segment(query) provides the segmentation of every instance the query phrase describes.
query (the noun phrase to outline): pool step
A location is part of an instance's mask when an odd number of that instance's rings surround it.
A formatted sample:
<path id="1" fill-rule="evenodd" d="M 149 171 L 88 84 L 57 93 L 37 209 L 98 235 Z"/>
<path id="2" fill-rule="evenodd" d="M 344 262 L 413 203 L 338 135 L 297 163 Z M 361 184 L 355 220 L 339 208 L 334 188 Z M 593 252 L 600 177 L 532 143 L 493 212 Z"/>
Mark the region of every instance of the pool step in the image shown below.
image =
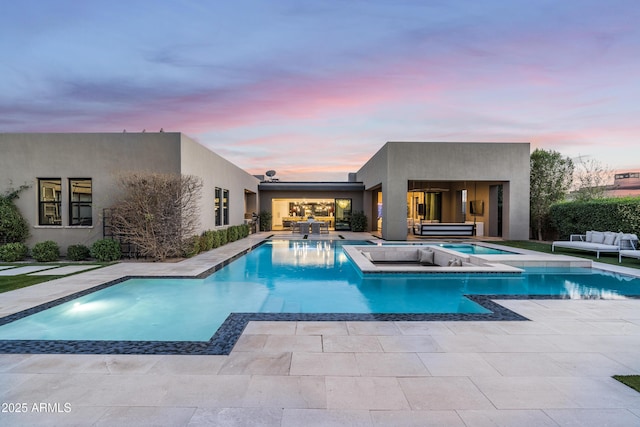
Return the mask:
<path id="1" fill-rule="evenodd" d="M 288 313 L 300 313 L 300 303 L 286 302 L 282 311 Z"/>
<path id="2" fill-rule="evenodd" d="M 278 313 L 283 312 L 284 303 L 284 299 L 280 297 L 268 297 L 261 307 L 261 312 L 265 312 Z"/>
<path id="3" fill-rule="evenodd" d="M 300 313 L 300 304 L 296 303 L 289 302 L 285 302 L 284 298 L 280 297 L 269 297 L 263 304 L 261 308 L 260 312 L 267 313 Z"/>

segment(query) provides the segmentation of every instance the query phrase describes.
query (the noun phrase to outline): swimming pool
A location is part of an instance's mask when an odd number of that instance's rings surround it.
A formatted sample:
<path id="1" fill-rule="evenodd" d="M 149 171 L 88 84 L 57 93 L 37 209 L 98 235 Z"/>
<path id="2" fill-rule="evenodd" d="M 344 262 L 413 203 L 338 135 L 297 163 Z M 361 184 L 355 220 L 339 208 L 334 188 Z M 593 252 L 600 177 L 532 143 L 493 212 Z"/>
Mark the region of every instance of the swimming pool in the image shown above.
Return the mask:
<path id="1" fill-rule="evenodd" d="M 317 319 L 316 314 L 332 313 L 328 318 L 383 320 L 385 314 L 402 316 L 408 320 L 429 320 L 438 315 L 454 320 L 467 318 L 495 320 L 496 307 L 488 305 L 486 295 L 541 296 L 563 298 L 621 298 L 638 293 L 640 279 L 589 269 L 525 269 L 524 274 L 432 274 L 427 277 L 418 274 L 380 275 L 365 277 L 359 274 L 342 250 L 343 245 L 356 242 L 332 241 L 277 240 L 267 242 L 204 279 L 135 278 L 74 298 L 33 314 L 0 319 L 0 341 L 33 340 L 78 342 L 87 341 L 131 342 L 136 341 L 201 343 L 211 339 L 221 325 L 228 321 L 232 313 L 259 313 L 258 319 L 292 320 Z M 283 317 L 282 312 L 295 314 Z"/>
<path id="2" fill-rule="evenodd" d="M 511 255 L 516 254 L 516 252 L 469 243 L 435 243 L 413 242 L 407 243 L 381 243 L 381 245 L 396 245 L 427 246 L 438 246 L 447 249 L 453 250 L 464 254 L 479 255 Z"/>

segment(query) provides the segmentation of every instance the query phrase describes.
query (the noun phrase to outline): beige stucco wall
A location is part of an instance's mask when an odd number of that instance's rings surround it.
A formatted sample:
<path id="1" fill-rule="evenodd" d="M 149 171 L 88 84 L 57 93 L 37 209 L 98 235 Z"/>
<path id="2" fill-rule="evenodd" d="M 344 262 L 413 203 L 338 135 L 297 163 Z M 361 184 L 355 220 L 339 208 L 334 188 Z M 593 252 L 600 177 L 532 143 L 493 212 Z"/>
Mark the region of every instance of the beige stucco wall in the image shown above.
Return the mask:
<path id="1" fill-rule="evenodd" d="M 357 173 L 357 179 L 365 183 L 365 188 L 369 189 L 380 185 L 383 196 L 383 238 L 390 240 L 405 240 L 407 235 L 406 212 L 407 181 L 412 180 L 445 181 L 482 181 L 502 183 L 504 190 L 503 221 L 503 238 L 508 239 L 528 239 L 529 227 L 529 164 L 530 148 L 528 143 L 458 143 L 436 142 L 387 142 Z M 489 208 L 485 200 L 485 209 Z"/>
<path id="2" fill-rule="evenodd" d="M 194 141 L 179 133 L 88 133 L 40 134 L 0 134 L 0 192 L 25 184 L 31 186 L 21 193 L 16 204 L 31 227 L 31 237 L 26 243 L 30 246 L 43 240 L 54 240 L 59 244 L 64 254 L 68 245 L 79 243 L 89 245 L 103 236 L 102 210 L 110 206 L 118 193 L 116 178 L 118 173 L 135 171 L 140 172 L 181 173 L 197 175 L 203 178 L 204 185 L 201 202 L 201 230 L 214 228 L 213 209 L 213 188 L 217 186 L 230 190 L 230 225 L 242 224 L 244 216 L 244 189 L 257 193 L 258 180 L 246 172 Z M 68 226 L 68 178 L 92 178 L 93 225 L 85 227 Z M 38 199 L 37 178 L 62 178 L 62 201 L 61 206 L 62 226 L 38 226 Z"/>
<path id="3" fill-rule="evenodd" d="M 210 229 L 223 228 L 233 225 L 239 225 L 244 223 L 244 214 L 255 212 L 255 206 L 245 206 L 245 189 L 257 195 L 259 180 L 239 167 L 218 155 L 185 135 L 181 135 L 182 173 L 201 177 L 203 181 L 202 196 L 200 206 L 200 217 L 201 231 Z M 229 190 L 229 224 L 218 227 L 215 226 L 215 216 L 214 209 L 215 187 Z"/>
<path id="4" fill-rule="evenodd" d="M 55 240 L 64 252 L 69 244 L 89 244 L 102 237 L 102 209 L 109 207 L 118 190 L 116 183 L 116 174 L 127 171 L 143 171 L 167 173 L 180 173 L 180 141 L 178 133 L 71 133 L 59 134 L 45 133 L 39 134 L 30 133 L 26 134 L 0 134 L 0 192 L 25 184 L 31 186 L 21 193 L 16 205 L 31 227 L 31 237 L 26 243 L 30 246 L 43 240 Z M 68 178 L 92 178 L 93 225 L 88 227 L 68 226 Z M 61 206 L 62 226 L 38 226 L 38 199 L 37 178 L 62 178 L 62 201 Z"/>

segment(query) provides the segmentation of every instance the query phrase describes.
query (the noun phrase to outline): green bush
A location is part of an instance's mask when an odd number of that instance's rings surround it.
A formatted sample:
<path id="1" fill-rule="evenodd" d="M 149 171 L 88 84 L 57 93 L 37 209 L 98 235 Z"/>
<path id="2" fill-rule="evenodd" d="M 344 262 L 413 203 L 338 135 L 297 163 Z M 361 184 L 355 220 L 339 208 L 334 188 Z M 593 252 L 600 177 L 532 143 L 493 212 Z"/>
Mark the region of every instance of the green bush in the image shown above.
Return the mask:
<path id="1" fill-rule="evenodd" d="M 230 243 L 239 239 L 239 231 L 237 226 L 232 226 L 228 228 L 228 239 Z"/>
<path id="2" fill-rule="evenodd" d="M 107 262 L 119 260 L 121 257 L 122 252 L 121 249 L 120 244 L 117 240 L 109 239 L 102 239 L 95 242 L 91 247 L 90 252 L 92 257 L 101 262 Z"/>
<path id="3" fill-rule="evenodd" d="M 219 232 L 218 234 L 218 231 L 213 230 L 211 231 L 212 235 L 212 248 L 217 248 L 221 246 L 221 236 Z"/>
<path id="4" fill-rule="evenodd" d="M 261 231 L 269 231 L 271 230 L 272 220 L 272 213 L 268 211 L 261 211 L 259 215 L 260 232 Z"/>
<path id="5" fill-rule="evenodd" d="M 10 243 L 0 246 L 0 260 L 7 262 L 13 262 L 23 260 L 28 254 L 28 247 L 24 243 L 17 242 L 13 243 Z"/>
<path id="6" fill-rule="evenodd" d="M 8 243 L 25 242 L 29 235 L 29 227 L 27 221 L 22 216 L 17 208 L 13 203 L 11 199 L 4 197 L 0 197 L 0 243 Z"/>
<path id="7" fill-rule="evenodd" d="M 67 259 L 74 261 L 80 261 L 85 260 L 90 257 L 90 250 L 87 246 L 80 244 L 70 245 L 67 249 Z"/>
<path id="8" fill-rule="evenodd" d="M 208 230 L 203 233 L 204 240 L 201 240 L 201 250 L 206 251 L 210 250 L 213 248 L 214 240 L 214 231 L 212 230 Z"/>
<path id="9" fill-rule="evenodd" d="M 244 224 L 239 226 L 240 232 L 240 238 L 243 238 L 247 237 L 250 233 L 250 227 L 248 224 Z"/>
<path id="10" fill-rule="evenodd" d="M 190 258 L 198 254 L 201 250 L 200 245 L 200 241 L 201 241 L 199 236 L 193 236 L 186 239 L 183 243 L 182 255 L 187 258 Z"/>
<path id="11" fill-rule="evenodd" d="M 226 229 L 221 229 L 216 232 L 218 233 L 220 240 L 220 246 L 222 246 L 228 243 L 228 230 Z"/>
<path id="12" fill-rule="evenodd" d="M 363 211 L 354 211 L 351 217 L 351 230 L 355 232 L 361 232 L 366 231 L 367 227 L 367 218 Z"/>
<path id="13" fill-rule="evenodd" d="M 41 262 L 48 262 L 57 261 L 60 256 L 60 251 L 59 247 L 56 242 L 50 240 L 41 242 L 35 244 L 32 250 L 32 256 L 36 261 Z"/>
<path id="14" fill-rule="evenodd" d="M 625 198 L 618 198 L 600 199 L 583 202 L 569 202 L 559 203 L 551 206 L 549 214 L 549 222 L 558 239 L 568 239 L 571 234 L 582 234 L 590 230 L 632 233 L 640 234 L 640 197 L 629 197 Z"/>

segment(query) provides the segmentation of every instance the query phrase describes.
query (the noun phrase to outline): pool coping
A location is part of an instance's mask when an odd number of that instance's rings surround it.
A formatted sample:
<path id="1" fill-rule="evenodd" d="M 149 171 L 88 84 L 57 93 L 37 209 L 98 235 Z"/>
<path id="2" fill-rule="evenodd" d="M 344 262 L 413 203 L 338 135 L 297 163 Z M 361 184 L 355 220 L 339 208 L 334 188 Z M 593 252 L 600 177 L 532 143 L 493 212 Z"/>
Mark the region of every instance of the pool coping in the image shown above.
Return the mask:
<path id="1" fill-rule="evenodd" d="M 493 300 L 563 300 L 571 297 L 560 295 L 504 295 L 500 294 L 470 295 L 462 295 L 491 312 L 489 313 L 231 313 L 208 341 L 137 341 L 115 340 L 0 340 L 0 354 L 128 354 L 151 355 L 229 355 L 249 322 L 254 321 L 421 321 L 529 321 L 529 319 L 502 306 Z M 130 279 L 143 278 L 200 279 L 208 276 L 268 241 L 265 239 L 218 263 L 205 271 L 193 276 L 181 275 L 152 276 L 140 275 L 124 276 L 0 318 L 0 326 L 117 284 Z M 640 299 L 640 295 L 626 295 L 625 298 Z"/>

